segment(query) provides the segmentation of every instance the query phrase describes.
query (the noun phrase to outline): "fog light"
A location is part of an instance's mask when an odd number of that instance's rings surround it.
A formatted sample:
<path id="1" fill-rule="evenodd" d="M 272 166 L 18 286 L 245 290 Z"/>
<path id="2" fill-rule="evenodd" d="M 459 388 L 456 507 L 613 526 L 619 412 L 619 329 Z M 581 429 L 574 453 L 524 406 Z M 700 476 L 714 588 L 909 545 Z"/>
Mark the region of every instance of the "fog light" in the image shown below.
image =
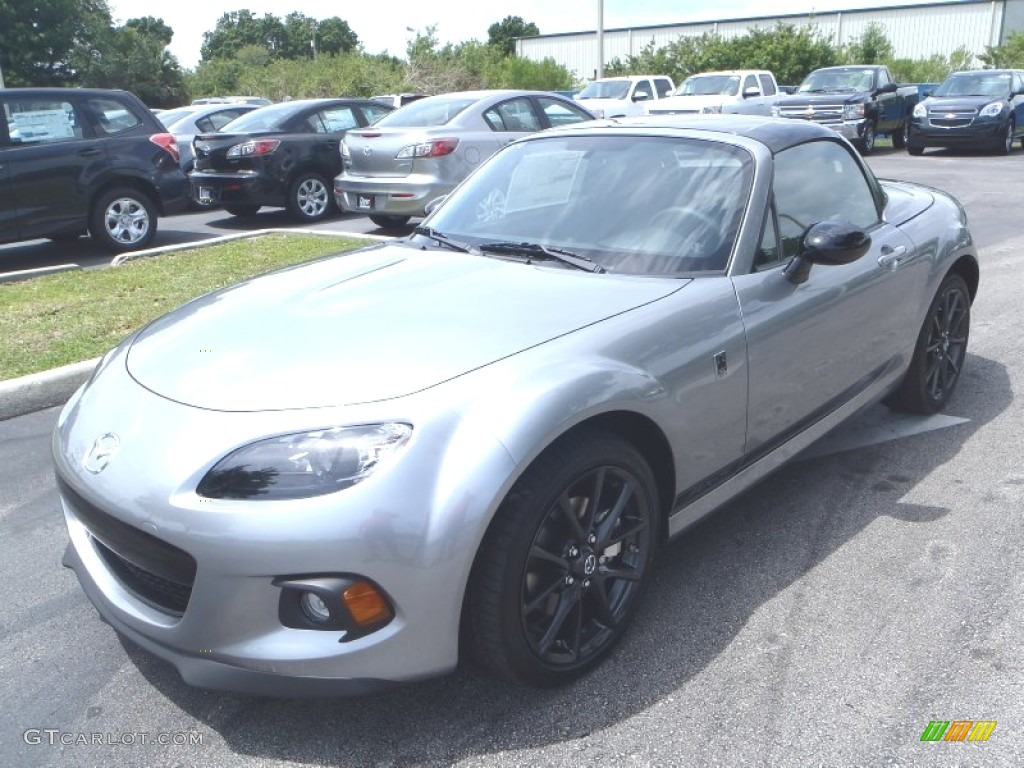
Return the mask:
<path id="1" fill-rule="evenodd" d="M 300 603 L 303 612 L 307 618 L 316 623 L 328 623 L 331 619 L 331 614 L 326 604 L 320 596 L 312 592 L 303 592 Z"/>
<path id="2" fill-rule="evenodd" d="M 365 581 L 360 581 L 345 589 L 342 594 L 343 599 L 354 621 L 361 626 L 371 625 L 391 618 L 391 610 L 387 602 L 376 588 L 371 584 Z"/>

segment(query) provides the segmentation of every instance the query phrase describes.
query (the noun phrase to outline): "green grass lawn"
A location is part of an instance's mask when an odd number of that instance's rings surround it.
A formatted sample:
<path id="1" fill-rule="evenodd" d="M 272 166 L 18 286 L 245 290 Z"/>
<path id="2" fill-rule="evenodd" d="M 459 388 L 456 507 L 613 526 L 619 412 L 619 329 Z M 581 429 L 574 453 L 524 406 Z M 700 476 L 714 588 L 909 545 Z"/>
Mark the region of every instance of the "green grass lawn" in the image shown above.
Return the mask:
<path id="1" fill-rule="evenodd" d="M 195 297 L 273 269 L 369 245 L 366 240 L 320 236 L 275 234 L 133 260 L 119 267 L 65 272 L 14 283 L 0 284 L 0 381 L 95 357 L 106 352 L 136 328 Z"/>

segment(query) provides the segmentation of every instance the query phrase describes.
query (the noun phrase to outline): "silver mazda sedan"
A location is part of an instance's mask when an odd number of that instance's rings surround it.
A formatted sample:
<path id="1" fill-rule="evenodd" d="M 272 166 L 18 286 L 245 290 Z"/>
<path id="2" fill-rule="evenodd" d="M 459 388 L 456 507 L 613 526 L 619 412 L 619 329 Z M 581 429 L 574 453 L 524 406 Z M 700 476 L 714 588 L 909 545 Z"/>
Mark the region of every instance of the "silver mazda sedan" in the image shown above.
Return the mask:
<path id="1" fill-rule="evenodd" d="M 883 397 L 892 407 L 930 414 L 953 395 L 966 356 L 971 304 L 979 285 L 979 262 L 961 205 L 939 190 L 876 179 L 849 143 L 829 129 L 808 122 L 733 116 L 691 118 L 666 116 L 584 124 L 538 133 L 504 147 L 452 193 L 409 238 L 281 270 L 202 297 L 137 331 L 108 354 L 61 414 L 52 445 L 69 542 L 65 558 L 101 614 L 118 631 L 171 663 L 193 685 L 265 694 L 356 693 L 447 673 L 468 652 L 499 675 L 541 687 L 569 682 L 606 658 L 637 612 L 661 545 L 768 474 L 862 407 Z"/>

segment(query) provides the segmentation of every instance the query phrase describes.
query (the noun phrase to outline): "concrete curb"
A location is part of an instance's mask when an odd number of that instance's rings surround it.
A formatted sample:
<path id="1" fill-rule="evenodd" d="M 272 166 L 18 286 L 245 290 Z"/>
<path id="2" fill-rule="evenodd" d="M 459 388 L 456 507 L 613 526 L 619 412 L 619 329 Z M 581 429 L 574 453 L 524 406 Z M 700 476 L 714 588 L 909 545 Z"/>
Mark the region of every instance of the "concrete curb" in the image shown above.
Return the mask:
<path id="1" fill-rule="evenodd" d="M 54 369 L 0 382 L 0 421 L 47 408 L 64 404 L 79 386 L 87 380 L 97 365 L 99 358 L 71 364 Z"/>
<path id="2" fill-rule="evenodd" d="M 88 379 L 100 358 L 87 360 L 9 380 L 0 381 L 0 421 L 9 419 L 47 408 L 64 404 L 79 386 Z M 234 234 L 191 243 L 179 244 L 119 255 L 112 260 L 111 266 L 119 266 L 127 261 L 176 251 L 193 249 L 225 242 L 270 234 L 298 234 L 386 241 L 394 238 L 364 234 L 276 228 Z"/>

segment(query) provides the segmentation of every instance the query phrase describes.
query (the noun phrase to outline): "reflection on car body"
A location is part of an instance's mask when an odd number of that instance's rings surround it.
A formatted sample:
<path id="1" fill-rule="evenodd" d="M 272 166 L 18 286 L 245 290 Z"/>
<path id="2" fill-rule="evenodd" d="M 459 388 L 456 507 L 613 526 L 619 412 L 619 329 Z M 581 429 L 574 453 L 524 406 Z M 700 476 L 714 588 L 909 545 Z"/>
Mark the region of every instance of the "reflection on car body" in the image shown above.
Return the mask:
<path id="1" fill-rule="evenodd" d="M 410 237 L 288 269 L 201 297 L 134 334 L 102 360 L 91 380 L 64 408 L 54 436 L 54 459 L 71 542 L 64 558 L 103 617 L 122 633 L 173 664 L 194 685 L 266 694 L 357 693 L 446 673 L 468 652 L 500 676 L 543 687 L 572 681 L 606 659 L 637 611 L 659 546 L 765 476 L 864 406 L 883 397 L 891 406 L 930 414 L 950 401 L 966 357 L 971 304 L 980 283 L 977 255 L 961 205 L 939 190 L 875 178 L 848 141 L 811 122 L 708 116 L 588 122 L 534 134 L 501 149 L 453 191 Z"/>

